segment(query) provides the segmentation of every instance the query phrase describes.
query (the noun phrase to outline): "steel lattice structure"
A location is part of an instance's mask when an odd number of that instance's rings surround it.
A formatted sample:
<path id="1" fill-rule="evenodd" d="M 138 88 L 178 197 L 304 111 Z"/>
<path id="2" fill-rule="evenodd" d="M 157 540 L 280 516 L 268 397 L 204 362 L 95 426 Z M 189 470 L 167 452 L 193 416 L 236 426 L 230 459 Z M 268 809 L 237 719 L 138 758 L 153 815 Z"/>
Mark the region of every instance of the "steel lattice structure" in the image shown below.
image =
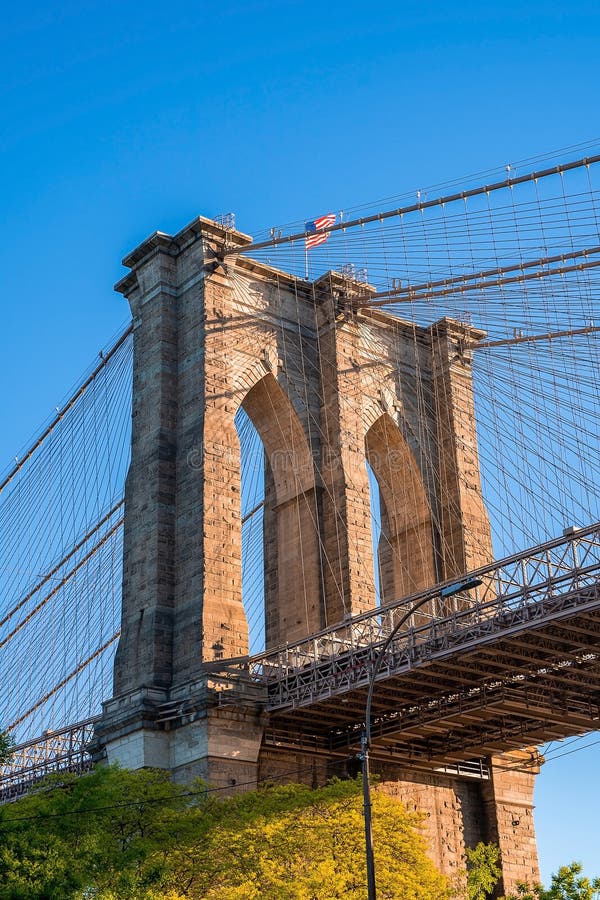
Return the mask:
<path id="1" fill-rule="evenodd" d="M 482 585 L 455 596 L 453 612 L 402 631 L 388 649 L 379 675 L 374 733 L 376 745 L 397 756 L 437 768 L 450 758 L 459 766 L 490 751 L 571 735 L 597 728 L 600 721 L 600 656 L 595 638 L 600 636 L 600 523 L 471 573 Z M 231 660 L 214 667 L 216 679 L 220 668 L 223 703 L 239 677 L 249 679 L 262 690 L 264 708 L 273 714 L 267 740 L 279 746 L 310 746 L 313 750 L 346 754 L 357 745 L 364 711 L 364 697 L 379 650 L 399 615 L 423 598 L 438 599 L 446 584 L 366 614 L 293 645 L 245 660 Z M 91 740 L 95 718 L 19 746 L 11 762 L 3 767 L 0 788 L 6 798 L 49 772 L 81 770 L 90 763 L 85 744 Z M 168 705 L 162 718 L 174 721 L 186 714 L 185 703 Z M 448 742 L 448 725 L 456 727 L 456 737 Z M 436 730 L 444 734 L 443 742 L 435 741 Z"/>

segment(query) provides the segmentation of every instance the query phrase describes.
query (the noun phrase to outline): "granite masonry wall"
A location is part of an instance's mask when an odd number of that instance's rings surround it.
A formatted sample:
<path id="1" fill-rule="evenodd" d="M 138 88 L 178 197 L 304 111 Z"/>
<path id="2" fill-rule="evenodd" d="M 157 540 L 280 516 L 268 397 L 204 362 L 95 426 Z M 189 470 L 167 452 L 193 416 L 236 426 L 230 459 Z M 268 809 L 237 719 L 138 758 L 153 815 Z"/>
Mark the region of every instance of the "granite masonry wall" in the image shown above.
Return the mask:
<path id="1" fill-rule="evenodd" d="M 129 767 L 156 766 L 170 769 L 180 781 L 196 776 L 233 790 L 265 778 L 288 777 L 322 784 L 331 773 L 326 759 L 261 748 L 265 720 L 260 689 L 227 672 L 227 661 L 248 654 L 248 628 L 243 608 L 241 566 L 240 449 L 234 418 L 241 405 L 262 437 L 266 460 L 264 532 L 265 623 L 268 648 L 299 639 L 375 604 L 374 565 L 378 564 L 384 601 L 402 596 L 491 560 L 490 527 L 481 494 L 468 344 L 482 333 L 447 318 L 424 329 L 380 311 L 357 311 L 353 300 L 371 289 L 331 272 L 312 284 L 224 249 L 242 250 L 251 239 L 200 217 L 173 237 L 156 232 L 123 261 L 132 270 L 116 287 L 129 300 L 134 322 L 134 370 L 132 460 L 126 484 L 122 632 L 115 663 L 114 694 L 97 729 L 98 752 Z M 423 829 L 433 858 L 444 871 L 455 875 L 464 864 L 464 849 L 481 839 L 498 841 L 503 852 L 505 888 L 538 875 L 532 813 L 533 770 L 518 756 L 491 760 L 489 780 L 474 780 L 386 765 L 381 770 L 383 789 L 424 814 Z M 380 490 L 383 532 L 376 561 L 372 554 L 371 505 L 366 459 L 375 474 Z"/>

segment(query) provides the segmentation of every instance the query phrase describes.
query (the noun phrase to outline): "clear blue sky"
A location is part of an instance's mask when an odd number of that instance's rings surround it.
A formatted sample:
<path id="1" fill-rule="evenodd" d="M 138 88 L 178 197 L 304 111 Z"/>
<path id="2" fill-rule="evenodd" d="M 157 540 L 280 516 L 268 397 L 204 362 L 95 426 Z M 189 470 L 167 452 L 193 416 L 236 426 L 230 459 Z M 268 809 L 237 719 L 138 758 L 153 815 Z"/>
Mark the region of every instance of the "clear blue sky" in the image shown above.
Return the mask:
<path id="1" fill-rule="evenodd" d="M 4 342 L 0 373 L 4 426 L 0 435 L 0 468 L 21 448 L 99 349 L 129 316 L 124 301 L 111 291 L 121 274 L 120 259 L 152 230 L 175 231 L 196 215 L 236 211 L 238 227 L 247 232 L 400 193 L 598 137 L 598 3 L 378 3 L 227 2 L 223 4 L 65 0 L 59 4 L 4 5 L 0 35 L 0 173 L 2 202 L 0 268 Z M 599 872 L 597 813 L 600 797 L 596 772 L 600 755 L 597 747 L 549 763 L 539 785 L 537 819 L 544 873 L 575 856 Z"/>

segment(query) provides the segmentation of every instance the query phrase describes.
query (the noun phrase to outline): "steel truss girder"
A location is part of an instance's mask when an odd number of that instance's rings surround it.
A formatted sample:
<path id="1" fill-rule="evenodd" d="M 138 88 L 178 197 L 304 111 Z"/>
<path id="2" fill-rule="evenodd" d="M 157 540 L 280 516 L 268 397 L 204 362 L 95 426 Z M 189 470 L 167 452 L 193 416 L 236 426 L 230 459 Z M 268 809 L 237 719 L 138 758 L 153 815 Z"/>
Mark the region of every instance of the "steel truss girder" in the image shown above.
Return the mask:
<path id="1" fill-rule="evenodd" d="M 473 573 L 482 581 L 481 587 L 469 592 L 463 603 L 468 602 L 468 608 L 458 609 L 451 615 L 401 633 L 389 648 L 379 676 L 382 680 L 400 672 L 491 643 L 495 643 L 561 619 L 566 620 L 599 608 L 598 579 L 600 572 L 600 525 L 595 525 L 566 539 L 552 542 Z M 308 640 L 250 660 L 250 671 L 268 687 L 270 708 L 274 710 L 316 703 L 320 700 L 355 689 L 368 683 L 379 649 L 394 624 L 394 616 L 429 594 L 433 600 L 439 593 L 439 587 L 391 606 L 356 617 L 343 625 L 328 629 Z"/>
<path id="2" fill-rule="evenodd" d="M 92 763 L 88 747 L 93 736 L 94 726 L 100 717 L 93 717 L 58 730 L 46 732 L 41 736 L 16 746 L 10 758 L 0 766 L 0 802 L 6 802 L 17 798 L 25 793 L 46 776 L 58 772 L 81 772 L 90 770 Z"/>
<path id="3" fill-rule="evenodd" d="M 577 733 L 598 727 L 600 657 L 595 651 L 600 642 L 600 522 L 592 526 L 468 574 L 482 585 L 455 597 L 456 608 L 448 615 L 401 632 L 388 648 L 378 677 L 373 738 L 386 744 L 385 754 L 429 764 L 434 759 L 481 754 L 537 740 Z M 399 616 L 421 600 L 438 598 L 443 584 L 341 623 L 293 645 L 248 659 L 225 661 L 229 678 L 248 677 L 265 691 L 273 730 L 284 731 L 295 748 L 311 746 L 331 755 L 342 752 L 353 742 L 361 722 L 365 693 L 381 648 Z M 96 719 L 91 719 L 18 746 L 10 764 L 0 768 L 0 800 L 53 771 L 89 766 L 88 747 Z"/>

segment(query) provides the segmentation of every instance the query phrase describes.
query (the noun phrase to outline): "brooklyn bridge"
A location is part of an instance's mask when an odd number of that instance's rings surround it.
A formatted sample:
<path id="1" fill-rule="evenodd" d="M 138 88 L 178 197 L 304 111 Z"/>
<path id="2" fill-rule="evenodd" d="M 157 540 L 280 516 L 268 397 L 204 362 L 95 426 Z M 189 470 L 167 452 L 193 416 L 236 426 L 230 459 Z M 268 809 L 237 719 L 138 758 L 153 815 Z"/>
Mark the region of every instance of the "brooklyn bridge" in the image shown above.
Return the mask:
<path id="1" fill-rule="evenodd" d="M 155 232 L 123 260 L 129 272 L 115 287 L 128 301 L 132 319 L 0 479 L 0 670 L 3 686 L 0 726 L 13 736 L 17 749 L 0 774 L 0 791 L 5 802 L 24 793 L 51 771 L 84 771 L 102 761 L 166 768 L 180 781 L 199 776 L 228 791 L 277 780 L 324 782 L 333 775 L 353 774 L 366 724 L 370 730 L 372 764 L 386 790 L 424 812 L 432 856 L 447 873 L 460 866 L 465 846 L 491 839 L 502 848 L 503 889 L 538 878 L 532 799 L 542 744 L 598 729 L 600 710 L 599 346 L 596 314 L 600 249 L 596 156 L 431 196 L 419 193 L 400 206 L 332 213 L 248 237 L 230 216 L 196 219 L 174 236 Z M 374 694 L 367 724 L 365 707 L 369 686 Z"/>

